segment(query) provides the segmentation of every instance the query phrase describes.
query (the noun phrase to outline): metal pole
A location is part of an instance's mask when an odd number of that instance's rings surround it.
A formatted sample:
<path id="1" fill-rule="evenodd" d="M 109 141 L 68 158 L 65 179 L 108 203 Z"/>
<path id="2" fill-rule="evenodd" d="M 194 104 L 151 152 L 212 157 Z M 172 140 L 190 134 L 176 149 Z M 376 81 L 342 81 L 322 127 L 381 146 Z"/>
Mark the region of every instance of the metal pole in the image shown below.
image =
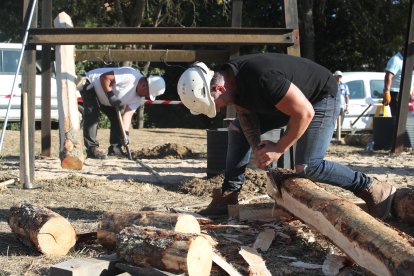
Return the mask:
<path id="1" fill-rule="evenodd" d="M 21 66 L 24 52 L 26 45 L 28 37 L 28 33 L 31 23 L 36 5 L 37 0 L 31 0 L 30 12 L 29 15 L 28 19 L 26 23 L 23 41 L 22 42 L 22 47 L 19 58 L 18 63 L 17 70 L 15 74 L 12 86 L 11 93 L 5 119 L 3 125 L 0 141 L 0 153 L 1 153 L 3 142 L 7 124 L 8 122 L 8 115 L 11 108 L 11 103 L 14 96 L 13 90 L 14 90 L 16 84 L 16 80 L 18 75 L 20 71 Z"/>

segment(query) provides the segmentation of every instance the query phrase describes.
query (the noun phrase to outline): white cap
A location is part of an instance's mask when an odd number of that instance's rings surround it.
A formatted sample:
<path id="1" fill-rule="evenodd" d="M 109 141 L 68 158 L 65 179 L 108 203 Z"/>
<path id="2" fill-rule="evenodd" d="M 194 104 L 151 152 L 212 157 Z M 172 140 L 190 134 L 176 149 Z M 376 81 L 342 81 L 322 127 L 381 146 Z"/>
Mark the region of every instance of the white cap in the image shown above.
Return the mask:
<path id="1" fill-rule="evenodd" d="M 214 71 L 211 71 L 204 63 L 200 62 L 196 62 L 182 74 L 178 82 L 177 86 L 177 90 L 181 100 L 184 105 L 189 109 L 192 114 L 197 115 L 201 113 L 206 115 L 211 118 L 216 117 L 216 109 L 215 104 L 210 92 L 210 82 L 214 74 Z"/>
<path id="2" fill-rule="evenodd" d="M 333 76 L 338 77 L 336 76 L 341 76 L 342 78 L 342 74 L 343 75 L 341 71 L 338 70 L 334 72 Z"/>
<path id="3" fill-rule="evenodd" d="M 165 91 L 166 85 L 164 79 L 160 76 L 155 75 L 151 75 L 147 77 L 147 78 L 149 90 L 149 97 L 151 101 L 154 101 L 156 97 L 162 95 Z"/>

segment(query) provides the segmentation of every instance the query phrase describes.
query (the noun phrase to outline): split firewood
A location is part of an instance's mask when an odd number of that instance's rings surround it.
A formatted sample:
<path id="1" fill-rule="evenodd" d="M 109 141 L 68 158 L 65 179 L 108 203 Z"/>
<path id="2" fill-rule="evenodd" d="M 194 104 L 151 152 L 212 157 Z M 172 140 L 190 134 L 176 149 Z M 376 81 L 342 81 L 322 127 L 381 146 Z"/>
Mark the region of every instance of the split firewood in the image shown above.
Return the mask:
<path id="1" fill-rule="evenodd" d="M 265 276 L 271 276 L 271 274 L 269 270 L 268 270 L 262 257 L 256 250 L 256 249 L 246 246 L 242 246 L 239 252 L 239 253 L 249 265 L 249 267 L 250 275 Z"/>
<path id="2" fill-rule="evenodd" d="M 122 213 L 112 212 L 105 212 L 102 216 L 100 220 L 101 221 L 97 232 L 97 238 L 99 243 L 106 248 L 114 249 L 116 244 L 117 234 L 126 227 L 135 225 L 140 226 L 151 226 L 168 230 L 172 230 L 183 233 L 193 233 L 200 234 L 200 226 L 196 218 L 191 215 L 164 212 L 150 211 L 142 211 L 140 212 L 126 212 Z"/>
<path id="3" fill-rule="evenodd" d="M 20 202 L 10 208 L 10 215 L 8 219 L 8 223 L 13 232 L 17 235 L 22 242 L 27 245 L 33 246 L 42 253 L 49 256 L 61 256 L 66 255 L 71 248 L 76 244 L 76 233 L 69 221 L 60 215 L 44 207 L 26 202 Z"/>
<path id="4" fill-rule="evenodd" d="M 280 180 L 282 184 L 283 197 L 274 197 L 275 202 L 306 223 L 312 226 L 329 239 L 353 260 L 357 264 L 375 274 L 384 275 L 404 275 L 412 273 L 414 269 L 414 239 L 399 231 L 385 225 L 362 210 L 350 201 L 327 192 L 310 180 L 301 178 L 289 178 L 285 176 L 281 178 L 277 171 L 272 171 L 274 178 Z"/>
<path id="5" fill-rule="evenodd" d="M 253 247 L 255 249 L 259 249 L 264 252 L 268 250 L 274 239 L 276 235 L 275 230 L 273 229 L 265 229 L 264 231 L 260 232 L 255 241 Z"/>
<path id="6" fill-rule="evenodd" d="M 402 189 L 397 189 L 396 193 L 394 197 L 393 206 L 393 214 L 399 219 L 404 222 L 414 225 L 414 189 L 412 188 L 400 188 Z"/>
<path id="7" fill-rule="evenodd" d="M 78 111 L 77 94 L 75 66 L 75 45 L 56 45 L 56 76 L 58 89 L 61 93 L 58 94 L 59 122 L 60 150 L 59 154 L 62 168 L 68 169 L 81 170 L 84 162 L 83 145 L 83 136 L 80 124 L 80 120 Z M 72 18 L 64 12 L 60 12 L 54 21 L 54 28 L 73 28 Z"/>
<path id="8" fill-rule="evenodd" d="M 197 234 L 187 233 L 180 233 L 173 231 L 150 227 L 127 227 L 122 230 L 118 236 L 116 250 L 119 257 L 128 263 L 139 266 L 151 266 L 160 270 L 175 273 L 184 273 L 190 276 L 198 276 L 209 275 L 212 267 L 212 258 L 213 252 L 210 243 L 203 237 Z"/>
<path id="9" fill-rule="evenodd" d="M 212 259 L 214 263 L 220 267 L 231 276 L 241 276 L 241 275 L 231 264 L 226 261 L 224 257 L 219 254 L 215 252 L 213 252 L 213 256 Z"/>

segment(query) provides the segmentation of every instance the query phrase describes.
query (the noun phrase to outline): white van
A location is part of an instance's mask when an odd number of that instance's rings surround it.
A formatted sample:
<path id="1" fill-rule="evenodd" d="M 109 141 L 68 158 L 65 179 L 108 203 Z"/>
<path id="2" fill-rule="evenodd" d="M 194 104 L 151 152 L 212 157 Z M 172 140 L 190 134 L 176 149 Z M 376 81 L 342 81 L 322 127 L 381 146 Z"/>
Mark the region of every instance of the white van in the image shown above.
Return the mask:
<path id="1" fill-rule="evenodd" d="M 385 72 L 344 72 L 343 74 L 342 81 L 348 85 L 350 93 L 350 99 L 348 109 L 349 113 L 345 115 L 344 121 L 342 127 L 342 131 L 351 131 L 372 130 L 372 126 L 373 118 L 378 108 L 382 109 L 382 103 L 381 105 L 383 94 Z"/>
<path id="2" fill-rule="evenodd" d="M 0 43 L 0 84 L 1 82 L 0 91 L 0 122 L 4 122 L 11 95 L 13 93 L 13 98 L 11 102 L 11 107 L 8 116 L 8 121 L 13 122 L 20 121 L 21 107 L 20 109 L 21 101 L 21 72 L 17 77 L 13 92 L 10 90 L 12 90 L 13 83 L 19 60 L 22 44 L 14 43 Z M 41 71 L 40 64 L 36 61 L 36 88 L 35 111 L 35 121 L 41 121 Z M 56 78 L 52 77 L 51 84 L 51 117 L 52 121 L 58 121 L 57 90 Z"/>

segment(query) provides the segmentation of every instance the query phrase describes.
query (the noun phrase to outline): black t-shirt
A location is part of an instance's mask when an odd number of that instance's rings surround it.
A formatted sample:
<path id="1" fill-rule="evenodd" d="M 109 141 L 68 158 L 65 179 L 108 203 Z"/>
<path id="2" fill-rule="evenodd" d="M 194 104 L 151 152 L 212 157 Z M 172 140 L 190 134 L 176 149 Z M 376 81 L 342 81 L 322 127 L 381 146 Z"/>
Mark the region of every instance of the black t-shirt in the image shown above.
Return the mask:
<path id="1" fill-rule="evenodd" d="M 285 95 L 291 83 L 295 84 L 312 104 L 329 95 L 335 96 L 337 92 L 337 85 L 335 79 L 330 71 L 324 67 L 310 60 L 284 54 L 270 53 L 264 53 L 241 56 L 224 65 L 224 69 L 230 67 L 235 76 L 237 84 L 237 92 L 235 100 L 235 104 L 255 112 L 274 115 L 278 113 L 284 115 L 274 107 Z"/>

